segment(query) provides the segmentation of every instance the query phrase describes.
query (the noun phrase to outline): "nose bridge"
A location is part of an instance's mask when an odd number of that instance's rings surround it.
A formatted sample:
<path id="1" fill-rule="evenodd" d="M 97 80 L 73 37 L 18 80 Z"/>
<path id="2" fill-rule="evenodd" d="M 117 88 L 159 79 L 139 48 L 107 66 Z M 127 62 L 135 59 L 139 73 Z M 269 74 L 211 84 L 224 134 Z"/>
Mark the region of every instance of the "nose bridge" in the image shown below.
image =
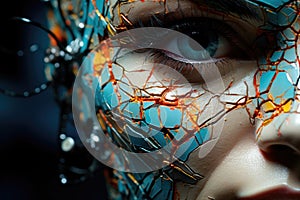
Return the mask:
<path id="1" fill-rule="evenodd" d="M 258 145 L 262 150 L 267 151 L 271 147 L 275 145 L 283 145 L 287 146 L 300 154 L 300 75 L 299 71 L 300 53 L 300 41 L 299 37 L 300 33 L 300 22 L 298 9 L 291 6 L 281 9 L 286 11 L 284 16 L 289 17 L 293 13 L 297 16 L 292 20 L 285 20 L 291 22 L 288 26 L 286 23 L 276 36 L 277 43 L 276 48 L 260 61 L 259 69 L 255 78 L 257 89 L 257 99 L 258 113 L 257 117 L 258 121 L 257 126 L 257 133 L 256 137 Z M 280 26 L 280 19 L 276 22 L 279 28 Z"/>
<path id="2" fill-rule="evenodd" d="M 258 132 L 270 123 L 275 123 L 272 121 L 278 121 L 278 117 L 283 114 L 288 115 L 288 113 L 300 113 L 300 108 L 299 104 L 300 100 L 300 69 L 299 65 L 300 59 L 300 40 L 298 37 L 300 33 L 300 27 L 297 33 L 293 26 L 300 26 L 300 19 L 291 26 L 278 33 L 278 41 L 277 48 L 270 53 L 268 57 L 262 58 L 257 72 L 255 77 L 254 84 L 256 88 L 257 116 L 262 122 L 259 128 Z M 279 120 L 283 120 L 281 116 Z"/>

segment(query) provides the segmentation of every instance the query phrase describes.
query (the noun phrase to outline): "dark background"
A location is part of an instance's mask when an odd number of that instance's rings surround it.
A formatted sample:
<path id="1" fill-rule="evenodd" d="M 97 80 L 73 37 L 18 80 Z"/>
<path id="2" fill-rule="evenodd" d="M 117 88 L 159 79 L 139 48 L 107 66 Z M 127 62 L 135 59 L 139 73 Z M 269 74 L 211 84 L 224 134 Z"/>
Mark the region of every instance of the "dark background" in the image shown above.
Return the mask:
<path id="1" fill-rule="evenodd" d="M 10 97 L 0 94 L 0 167 L 0 200 L 6 200 L 65 199 L 106 199 L 105 188 L 102 177 L 101 172 L 97 172 L 93 177 L 82 183 L 73 185 L 64 185 L 60 184 L 58 169 L 58 158 L 59 144 L 57 139 L 57 135 L 59 115 L 59 109 L 53 97 L 53 92 L 50 87 L 44 92 L 36 96 L 28 98 L 18 98 Z M 7 23 L 10 16 L 17 16 L 26 17 L 45 25 L 47 24 L 46 8 L 45 4 L 37 0 L 9 0 L 2 4 L 1 8 L 0 63 L 0 88 L 13 90 L 22 92 L 27 89 L 33 88 L 45 80 L 44 74 L 43 57 L 44 50 L 48 44 L 47 35 L 35 28 L 16 23 Z M 36 47 L 38 48 L 31 52 L 30 47 Z M 18 50 L 22 50 L 22 54 L 17 55 Z"/>

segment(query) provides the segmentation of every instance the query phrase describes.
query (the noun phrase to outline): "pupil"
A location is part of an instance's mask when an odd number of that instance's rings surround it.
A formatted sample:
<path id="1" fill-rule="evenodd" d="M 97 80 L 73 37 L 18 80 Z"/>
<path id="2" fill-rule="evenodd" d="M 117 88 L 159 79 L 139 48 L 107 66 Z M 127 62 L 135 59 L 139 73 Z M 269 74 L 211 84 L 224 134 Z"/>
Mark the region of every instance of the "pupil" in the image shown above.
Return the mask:
<path id="1" fill-rule="evenodd" d="M 170 28 L 178 31 L 188 36 L 198 43 L 196 46 L 192 41 L 185 40 L 180 42 L 179 48 L 183 50 L 184 55 L 189 55 L 193 54 L 190 58 L 196 58 L 202 56 L 204 60 L 206 56 L 214 57 L 218 49 L 219 45 L 219 37 L 220 35 L 217 30 L 214 26 L 214 24 L 211 19 L 206 19 L 190 18 L 188 19 L 181 20 L 174 24 L 166 27 Z M 199 44 L 202 47 L 199 50 Z M 207 51 L 203 51 L 204 48 Z"/>
<path id="2" fill-rule="evenodd" d="M 214 55 L 216 52 L 218 45 L 218 36 L 215 32 L 211 31 L 207 31 L 203 32 L 193 32 L 190 34 L 188 34 L 189 36 L 195 40 L 205 49 L 209 52 L 210 56 L 214 56 Z M 194 45 L 190 45 L 190 47 L 196 50 L 194 46 L 193 48 Z"/>
<path id="3" fill-rule="evenodd" d="M 202 32 L 198 33 L 194 33 L 189 37 L 191 37 L 197 41 L 203 48 L 207 49 L 207 48 L 211 41 L 211 39 L 208 34 L 204 33 L 200 33 Z"/>

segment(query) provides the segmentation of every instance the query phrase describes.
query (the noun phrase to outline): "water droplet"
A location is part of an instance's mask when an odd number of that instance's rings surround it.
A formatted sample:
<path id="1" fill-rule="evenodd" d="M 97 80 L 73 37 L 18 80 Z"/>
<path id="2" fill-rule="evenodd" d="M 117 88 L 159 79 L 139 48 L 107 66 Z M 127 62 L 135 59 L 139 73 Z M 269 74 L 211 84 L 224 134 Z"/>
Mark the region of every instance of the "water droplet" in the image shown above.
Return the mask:
<path id="1" fill-rule="evenodd" d="M 37 44 L 34 44 L 30 46 L 30 51 L 32 52 L 36 52 L 39 48 Z"/>

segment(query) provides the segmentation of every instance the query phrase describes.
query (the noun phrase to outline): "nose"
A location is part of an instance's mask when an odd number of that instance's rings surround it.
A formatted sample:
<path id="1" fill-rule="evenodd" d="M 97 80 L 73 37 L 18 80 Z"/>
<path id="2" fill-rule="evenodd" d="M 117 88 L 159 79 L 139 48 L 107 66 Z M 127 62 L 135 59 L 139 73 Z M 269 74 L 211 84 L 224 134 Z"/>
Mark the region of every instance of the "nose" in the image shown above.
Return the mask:
<path id="1" fill-rule="evenodd" d="M 286 147 L 292 150 L 298 154 L 300 155 L 300 114 L 296 113 L 284 113 L 279 116 L 278 117 L 273 119 L 273 121 L 264 127 L 262 127 L 261 131 L 257 136 L 257 143 L 260 149 L 264 151 L 265 152 L 269 152 L 275 148 L 273 147 Z"/>

